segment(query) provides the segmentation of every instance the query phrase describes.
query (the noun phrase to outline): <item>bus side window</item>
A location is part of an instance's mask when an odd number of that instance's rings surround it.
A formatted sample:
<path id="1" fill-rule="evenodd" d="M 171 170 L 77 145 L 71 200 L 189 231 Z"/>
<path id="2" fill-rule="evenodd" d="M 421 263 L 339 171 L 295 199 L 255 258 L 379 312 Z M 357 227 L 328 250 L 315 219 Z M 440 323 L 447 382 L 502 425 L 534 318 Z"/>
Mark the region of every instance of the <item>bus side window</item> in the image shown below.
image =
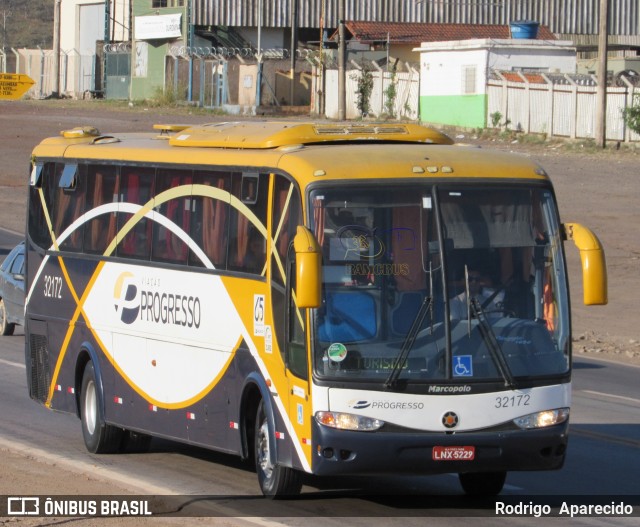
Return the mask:
<path id="1" fill-rule="evenodd" d="M 181 264 L 187 264 L 188 247 L 184 237 L 190 232 L 191 214 L 191 190 L 192 176 L 191 171 L 166 170 L 160 169 L 157 176 L 155 193 L 156 199 L 169 189 L 177 189 L 178 197 L 167 200 L 156 207 L 156 211 L 161 217 L 170 222 L 170 227 L 165 226 L 156 221 L 153 224 L 152 260 Z"/>
<path id="2" fill-rule="evenodd" d="M 291 181 L 280 175 L 274 175 L 273 210 L 271 230 L 274 245 L 271 255 L 271 285 L 274 325 L 274 331 L 283 359 L 288 340 L 285 330 L 285 315 L 296 307 L 291 305 L 287 309 L 285 293 L 289 287 L 285 287 L 287 279 L 287 254 L 291 243 L 296 233 L 297 226 L 303 224 L 301 209 L 301 201 L 298 189 Z M 298 331 L 302 331 L 302 321 L 296 317 L 294 321 L 298 326 Z M 294 359 L 290 363 L 298 363 L 298 360 Z M 292 272 L 295 280 L 295 267 Z"/>
<path id="3" fill-rule="evenodd" d="M 56 163 L 45 163 L 40 176 L 39 186 L 30 186 L 29 191 L 31 195 L 30 200 L 33 206 L 28 219 L 28 225 L 29 235 L 33 242 L 43 249 L 49 249 L 53 243 L 51 238 L 47 216 L 51 216 L 52 210 L 44 211 L 42 201 L 49 204 L 53 203 L 53 197 L 55 192 L 58 179 L 63 165 L 58 165 L 60 171 L 56 171 Z M 39 192 L 44 193 L 44 200 L 39 199 Z"/>
<path id="4" fill-rule="evenodd" d="M 116 167 L 112 166 L 89 165 L 86 170 L 86 185 L 87 189 L 86 202 L 86 211 L 89 212 L 102 206 L 102 212 L 91 220 L 86 223 L 84 233 L 84 252 L 94 254 L 103 254 L 116 235 L 117 203 L 119 184 L 118 176 Z"/>
<path id="5" fill-rule="evenodd" d="M 252 199 L 249 203 L 242 194 L 247 191 L 247 183 L 243 184 L 243 178 L 241 174 L 234 174 L 232 189 L 232 194 L 242 202 L 243 206 L 240 210 L 232 208 L 231 215 L 229 247 L 229 269 L 260 275 L 264 275 L 266 267 L 266 238 L 260 231 L 260 227 L 266 228 L 266 215 L 269 177 L 265 174 L 261 174 L 258 180 L 257 194 L 253 194 L 254 190 L 252 190 Z M 253 224 L 253 219 L 243 211 L 244 207 L 248 208 L 257 218 L 260 225 Z"/>
<path id="6" fill-rule="evenodd" d="M 291 289 L 289 289 L 288 300 L 287 341 L 287 364 L 292 373 L 303 379 L 308 379 L 308 363 L 305 343 L 304 320 L 304 312 L 297 307 L 293 293 L 296 287 L 296 265 L 295 254 L 290 259 L 290 265 L 288 274 L 288 278 L 291 283 Z"/>
<path id="7" fill-rule="evenodd" d="M 122 238 L 117 247 L 117 255 L 129 258 L 148 260 L 150 255 L 151 241 L 151 220 L 143 216 L 136 219 L 134 225 L 128 225 L 129 221 L 139 212 L 141 207 L 148 203 L 154 193 L 154 177 L 155 169 L 151 168 L 131 167 L 121 167 L 121 179 L 118 218 L 118 232 L 123 234 Z M 128 231 L 124 232 L 125 227 Z"/>
<path id="8" fill-rule="evenodd" d="M 54 229 L 60 250 L 81 252 L 83 239 L 83 225 L 76 227 L 73 232 L 67 233 L 64 239 L 61 238 L 66 229 L 83 214 L 86 194 L 86 165 L 76 166 L 74 181 L 68 181 L 65 187 L 59 186 L 56 190 L 56 195 L 54 212 L 53 216 L 54 220 Z M 73 170 L 73 165 L 66 165 L 65 169 L 62 174 L 69 169 Z"/>
<path id="9" fill-rule="evenodd" d="M 231 186 L 231 174 L 219 172 L 196 171 L 193 178 L 194 188 L 192 198 L 192 216 L 190 226 L 190 235 L 209 261 L 215 268 L 224 270 L 226 266 L 228 243 L 229 197 L 228 192 Z M 189 265 L 205 267 L 205 262 L 191 249 L 189 256 Z"/>

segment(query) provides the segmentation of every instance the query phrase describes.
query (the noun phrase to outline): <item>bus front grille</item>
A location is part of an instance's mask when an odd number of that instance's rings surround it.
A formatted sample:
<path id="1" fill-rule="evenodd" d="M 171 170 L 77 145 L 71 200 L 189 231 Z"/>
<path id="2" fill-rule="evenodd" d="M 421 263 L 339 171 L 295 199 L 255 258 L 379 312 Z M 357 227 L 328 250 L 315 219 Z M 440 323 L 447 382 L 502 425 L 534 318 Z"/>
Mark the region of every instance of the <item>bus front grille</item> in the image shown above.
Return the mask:
<path id="1" fill-rule="evenodd" d="M 32 398 L 40 401 L 44 403 L 47 399 L 51 380 L 50 375 L 48 352 L 48 344 L 46 335 L 30 334 L 31 379 L 30 394 Z"/>

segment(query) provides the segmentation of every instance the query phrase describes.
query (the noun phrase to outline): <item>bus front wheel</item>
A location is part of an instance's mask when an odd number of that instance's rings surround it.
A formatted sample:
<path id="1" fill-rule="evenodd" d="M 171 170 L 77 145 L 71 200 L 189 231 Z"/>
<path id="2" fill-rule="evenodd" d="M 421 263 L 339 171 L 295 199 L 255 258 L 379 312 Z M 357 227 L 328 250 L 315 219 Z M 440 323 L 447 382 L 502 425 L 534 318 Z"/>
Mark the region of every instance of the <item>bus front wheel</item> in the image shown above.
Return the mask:
<path id="1" fill-rule="evenodd" d="M 464 473 L 459 473 L 459 479 L 465 493 L 472 496 L 495 496 L 501 492 L 505 482 L 507 473 L 505 470 L 498 472 Z"/>
<path id="2" fill-rule="evenodd" d="M 302 485 L 299 472 L 290 468 L 271 463 L 271 453 L 274 446 L 271 440 L 274 434 L 264 409 L 264 404 L 262 400 L 258 407 L 255 426 L 255 456 L 256 470 L 262 493 L 269 498 L 299 495 Z"/>
<path id="3" fill-rule="evenodd" d="M 91 453 L 111 453 L 116 452 L 119 448 L 122 440 L 123 430 L 105 423 L 102 409 L 99 400 L 95 370 L 92 362 L 88 362 L 84 371 L 81 390 L 81 398 L 80 411 L 83 436 L 86 447 Z"/>

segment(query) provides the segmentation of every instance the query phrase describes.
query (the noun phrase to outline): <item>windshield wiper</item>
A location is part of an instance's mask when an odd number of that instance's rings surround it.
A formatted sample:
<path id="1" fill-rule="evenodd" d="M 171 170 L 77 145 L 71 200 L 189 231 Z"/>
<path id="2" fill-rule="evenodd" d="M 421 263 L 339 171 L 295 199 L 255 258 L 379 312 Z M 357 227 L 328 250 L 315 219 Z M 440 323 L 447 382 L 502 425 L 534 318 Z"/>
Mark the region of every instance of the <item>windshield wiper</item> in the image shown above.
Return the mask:
<path id="1" fill-rule="evenodd" d="M 390 389 L 395 386 L 404 364 L 414 344 L 426 316 L 432 305 L 433 298 L 426 295 L 423 301 L 404 340 L 400 351 L 390 374 L 384 384 L 385 389 Z"/>
<path id="2" fill-rule="evenodd" d="M 496 366 L 505 382 L 505 385 L 511 389 L 517 389 L 515 380 L 496 337 L 494 332 L 489 323 L 483 308 L 477 298 L 474 297 L 469 300 L 468 305 L 471 312 L 478 321 L 478 328 L 483 339 L 489 351 Z"/>

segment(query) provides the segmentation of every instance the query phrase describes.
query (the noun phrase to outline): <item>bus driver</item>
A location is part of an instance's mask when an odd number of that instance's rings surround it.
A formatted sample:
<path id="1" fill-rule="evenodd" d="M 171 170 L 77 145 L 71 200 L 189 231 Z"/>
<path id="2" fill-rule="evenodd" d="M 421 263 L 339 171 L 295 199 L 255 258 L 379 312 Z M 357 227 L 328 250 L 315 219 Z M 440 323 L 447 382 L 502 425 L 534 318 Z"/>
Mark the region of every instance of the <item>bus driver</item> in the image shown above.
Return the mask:
<path id="1" fill-rule="evenodd" d="M 504 291 L 499 291 L 497 295 L 495 290 L 491 285 L 491 280 L 478 270 L 468 267 L 467 276 L 469 294 L 471 298 L 476 298 L 489 318 L 501 316 L 504 310 Z M 467 319 L 469 310 L 466 287 L 465 290 L 451 300 L 450 307 L 450 317 L 454 320 Z"/>

